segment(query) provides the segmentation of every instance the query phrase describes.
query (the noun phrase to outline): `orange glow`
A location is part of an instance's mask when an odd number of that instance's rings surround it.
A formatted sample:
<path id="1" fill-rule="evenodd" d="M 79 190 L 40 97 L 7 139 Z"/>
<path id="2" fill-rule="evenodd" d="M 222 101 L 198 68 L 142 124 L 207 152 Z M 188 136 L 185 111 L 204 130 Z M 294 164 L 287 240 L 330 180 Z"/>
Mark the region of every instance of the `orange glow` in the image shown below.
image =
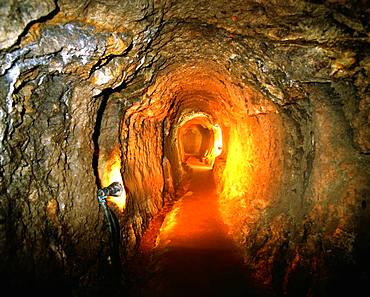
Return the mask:
<path id="1" fill-rule="evenodd" d="M 231 131 L 230 136 L 228 152 L 228 155 L 225 168 L 223 172 L 223 187 L 221 196 L 223 200 L 242 199 L 245 194 L 246 194 L 251 182 L 251 175 L 253 167 L 253 157 L 252 142 L 250 137 L 245 137 L 246 131 L 247 131 L 244 127 L 243 130 L 239 128 Z M 239 130 L 244 131 L 242 136 Z M 241 201 L 241 205 L 243 208 L 243 202 Z"/>
<path id="2" fill-rule="evenodd" d="M 222 132 L 221 127 L 217 124 L 212 124 L 210 120 L 206 115 L 202 114 L 194 114 L 185 118 L 187 122 L 180 128 L 178 139 L 182 140 L 184 137 L 184 135 L 192 125 L 199 125 L 203 128 L 208 130 L 213 133 L 208 143 L 208 147 L 201 157 L 201 159 L 197 160 L 197 157 L 193 158 L 186 156 L 185 151 L 183 140 L 179 142 L 179 151 L 181 158 L 181 162 L 187 162 L 187 164 L 193 168 L 205 168 L 212 169 L 215 161 L 215 158 L 221 155 L 222 151 L 223 142 L 222 137 Z M 196 141 L 200 144 L 202 141 L 202 136 L 200 132 L 194 129 L 198 134 L 200 141 Z M 195 142 L 195 136 L 193 136 L 194 140 Z"/>
<path id="3" fill-rule="evenodd" d="M 102 171 L 102 176 L 101 180 L 102 184 L 102 187 L 106 187 L 110 185 L 110 184 L 114 182 L 120 182 L 123 186 L 123 180 L 121 174 L 121 153 L 119 145 L 117 144 L 111 153 L 109 158 L 106 162 Z M 124 189 L 123 192 L 120 196 L 116 197 L 108 197 L 108 201 L 115 204 L 122 212 L 126 205 L 126 193 Z"/>
<path id="4" fill-rule="evenodd" d="M 181 205 L 180 200 L 175 207 L 167 214 L 165 219 L 160 229 L 160 233 L 156 241 L 156 246 L 158 246 L 161 244 L 167 244 L 168 242 L 168 237 L 172 230 L 173 230 L 177 223 L 177 218 Z"/>
<path id="5" fill-rule="evenodd" d="M 213 153 L 215 158 L 222 154 L 222 131 L 219 125 L 217 124 L 213 126 L 214 136 L 214 142 Z"/>
<path id="6" fill-rule="evenodd" d="M 222 131 L 219 125 L 217 124 L 214 125 L 210 127 L 213 130 L 214 142 L 213 146 L 210 152 L 206 154 L 205 158 L 207 159 L 207 162 L 212 169 L 216 157 L 218 157 L 222 152 Z"/>
<path id="7" fill-rule="evenodd" d="M 176 224 L 176 220 L 177 214 L 179 210 L 179 207 L 177 207 L 172 210 L 171 211 L 167 216 L 163 226 L 162 226 L 160 230 L 162 233 L 166 232 L 170 232 Z"/>

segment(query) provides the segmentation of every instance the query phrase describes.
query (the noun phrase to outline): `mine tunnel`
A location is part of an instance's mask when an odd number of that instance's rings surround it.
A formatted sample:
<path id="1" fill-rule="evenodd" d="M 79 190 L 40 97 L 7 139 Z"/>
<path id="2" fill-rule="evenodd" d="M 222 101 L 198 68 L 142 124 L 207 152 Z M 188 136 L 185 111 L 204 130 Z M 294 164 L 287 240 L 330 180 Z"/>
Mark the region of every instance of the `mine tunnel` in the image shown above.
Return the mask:
<path id="1" fill-rule="evenodd" d="M 107 0 L 11 0 L 0 2 L 0 272 L 1 284 L 6 296 L 65 296 L 193 297 L 368 296 L 370 291 L 370 184 L 369 7 L 367 1 L 335 0 L 258 1 L 224 0 L 141 0 L 129 1 Z"/>

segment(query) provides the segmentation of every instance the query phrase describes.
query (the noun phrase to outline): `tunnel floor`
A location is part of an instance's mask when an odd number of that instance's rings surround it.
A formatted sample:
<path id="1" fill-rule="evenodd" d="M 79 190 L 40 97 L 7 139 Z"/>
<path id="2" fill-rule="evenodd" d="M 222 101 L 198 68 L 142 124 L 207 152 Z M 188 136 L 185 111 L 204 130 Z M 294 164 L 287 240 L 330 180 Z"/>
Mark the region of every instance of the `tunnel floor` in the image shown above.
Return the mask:
<path id="1" fill-rule="evenodd" d="M 248 277 L 247 268 L 243 263 L 242 256 L 227 233 L 227 226 L 223 223 L 218 208 L 215 186 L 210 169 L 193 168 L 190 181 L 189 191 L 179 199 L 165 216 L 162 226 L 157 234 L 153 245 L 137 265 L 130 296 L 135 297 L 149 296 L 154 297 L 207 297 L 274 296 L 268 289 L 256 286 Z M 149 237 L 154 235 L 145 234 Z M 152 229 L 147 232 L 154 232 Z"/>

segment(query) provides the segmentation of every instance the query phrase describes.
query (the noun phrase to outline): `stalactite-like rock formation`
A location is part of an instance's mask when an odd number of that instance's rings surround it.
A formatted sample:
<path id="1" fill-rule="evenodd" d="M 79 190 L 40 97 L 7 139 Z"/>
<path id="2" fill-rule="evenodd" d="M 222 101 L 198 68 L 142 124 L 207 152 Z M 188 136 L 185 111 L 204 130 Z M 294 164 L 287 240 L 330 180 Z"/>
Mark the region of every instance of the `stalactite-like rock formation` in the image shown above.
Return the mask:
<path id="1" fill-rule="evenodd" d="M 122 266 L 133 260 L 141 239 L 150 222 L 185 184 L 186 169 L 179 153 L 179 131 L 193 118 L 205 126 L 220 125 L 223 135 L 223 153 L 215 159 L 213 170 L 219 196 L 220 211 L 257 281 L 272 286 L 278 296 L 332 296 L 345 292 L 352 294 L 363 289 L 369 290 L 370 274 L 370 207 L 369 45 L 369 9 L 366 1 L 154 1 L 148 0 L 126 1 L 31 1 L 12 0 L 0 5 L 0 234 L 1 278 L 13 291 L 58 292 L 62 295 L 93 296 L 110 287 L 108 237 L 96 196 L 97 187 L 106 186 L 113 167 L 117 168 L 125 186 L 126 196 L 120 208 L 109 201 L 120 225 Z"/>

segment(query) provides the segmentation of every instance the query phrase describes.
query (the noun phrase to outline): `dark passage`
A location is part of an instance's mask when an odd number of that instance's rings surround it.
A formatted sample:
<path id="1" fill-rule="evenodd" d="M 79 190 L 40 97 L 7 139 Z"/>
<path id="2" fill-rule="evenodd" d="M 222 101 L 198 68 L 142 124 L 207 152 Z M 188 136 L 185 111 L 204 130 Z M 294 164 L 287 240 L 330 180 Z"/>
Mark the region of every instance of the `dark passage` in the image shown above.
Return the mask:
<path id="1" fill-rule="evenodd" d="M 193 169 L 189 191 L 175 203 L 171 211 L 167 213 L 156 241 L 156 246 L 151 250 L 150 263 L 138 269 L 147 270 L 147 275 L 141 279 L 136 280 L 131 296 L 173 297 L 177 296 L 196 297 L 274 296 L 262 288 L 256 288 L 248 277 L 247 270 L 243 263 L 242 256 L 227 233 L 227 227 L 222 221 L 218 208 L 218 204 L 212 172 L 206 169 Z"/>

